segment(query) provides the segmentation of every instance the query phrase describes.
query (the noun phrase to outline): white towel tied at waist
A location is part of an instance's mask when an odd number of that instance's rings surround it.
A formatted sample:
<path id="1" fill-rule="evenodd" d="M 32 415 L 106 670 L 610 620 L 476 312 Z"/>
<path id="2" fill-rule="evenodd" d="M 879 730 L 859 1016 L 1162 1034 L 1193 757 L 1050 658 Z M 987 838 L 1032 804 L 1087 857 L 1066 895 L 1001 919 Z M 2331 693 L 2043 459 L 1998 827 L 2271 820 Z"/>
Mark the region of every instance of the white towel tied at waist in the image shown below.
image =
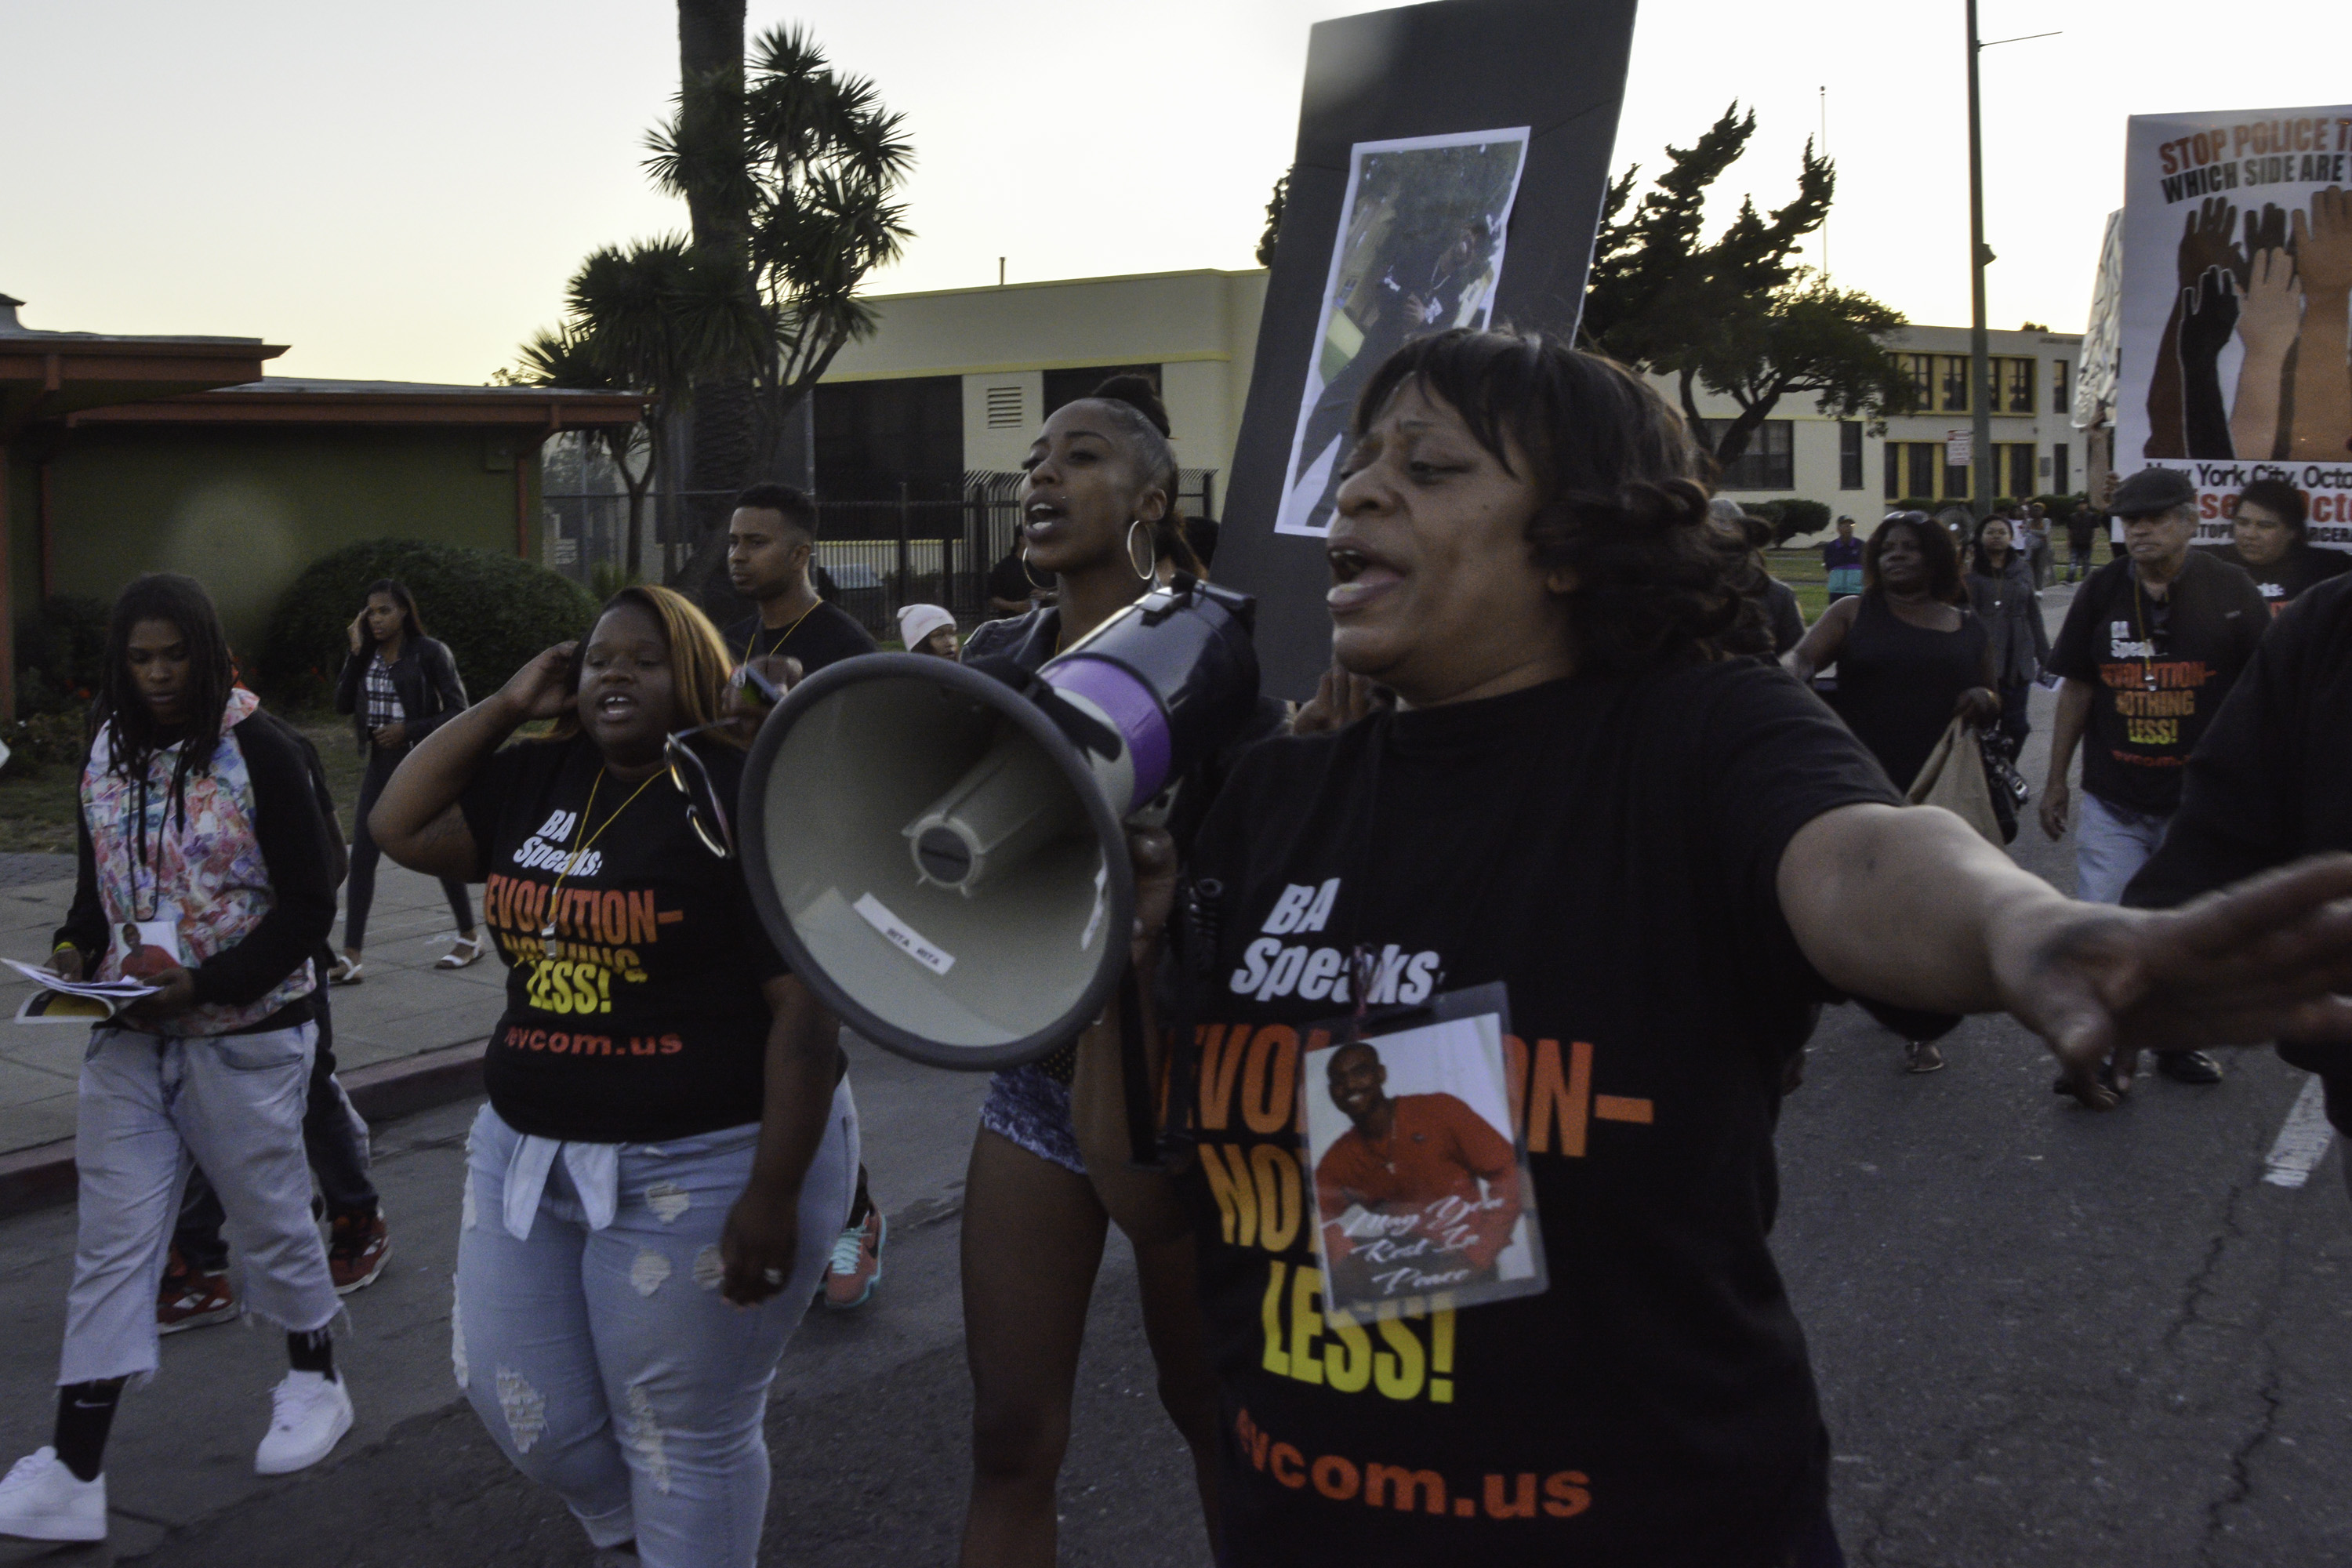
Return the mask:
<path id="1" fill-rule="evenodd" d="M 617 1210 L 620 1144 L 560 1141 L 532 1134 L 520 1137 L 505 1173 L 503 1225 L 513 1237 L 527 1242 L 541 1204 L 544 1184 L 560 1152 L 589 1228 L 599 1232 L 611 1225 Z"/>

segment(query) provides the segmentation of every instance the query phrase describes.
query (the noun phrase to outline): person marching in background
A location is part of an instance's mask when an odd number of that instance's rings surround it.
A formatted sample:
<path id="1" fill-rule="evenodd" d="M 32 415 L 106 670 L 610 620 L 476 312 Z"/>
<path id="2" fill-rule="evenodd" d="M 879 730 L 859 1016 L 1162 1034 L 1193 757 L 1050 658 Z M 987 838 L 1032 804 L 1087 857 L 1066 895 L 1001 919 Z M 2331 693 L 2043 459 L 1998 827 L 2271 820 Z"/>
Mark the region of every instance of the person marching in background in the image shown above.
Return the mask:
<path id="1" fill-rule="evenodd" d="M 290 1371 L 273 1391 L 270 1424 L 254 1456 L 258 1474 L 287 1474 L 318 1462 L 352 1425 L 352 1405 L 335 1367 L 329 1328 L 341 1308 L 313 1215 L 301 1129 L 311 1076 L 313 963 L 335 913 L 328 840 L 301 752 L 290 731 L 239 684 L 213 603 L 194 579 L 159 573 L 136 578 L 115 602 L 88 759 L 80 776 L 77 892 L 48 966 L 66 978 L 125 978 L 124 928 L 173 957 L 130 971 L 157 989 L 93 1033 L 79 1080 L 77 1136 L 78 1238 L 67 1310 L 54 1443 L 18 1461 L 0 1484 L 0 1533 L 52 1541 L 101 1541 L 108 1531 L 103 1452 L 123 1387 L 158 1370 L 156 1295 L 190 1158 L 209 1173 L 247 1267 L 247 1310 L 285 1331 Z"/>
<path id="2" fill-rule="evenodd" d="M 1635 373 L 1551 342 L 1461 331 L 1407 345 L 1366 386 L 1327 548 L 1336 658 L 1398 701 L 1337 731 L 1269 739 L 1241 755 L 1182 865 L 1163 836 L 1137 834 L 1139 963 L 1150 962 L 1161 923 L 1180 938 L 1159 988 L 1182 1019 L 1167 1078 L 1190 1168 L 1174 1181 L 1136 1176 L 1147 1235 L 1194 1237 L 1209 1352 L 1220 1388 L 1218 1480 L 1226 1568 L 1480 1566 L 1484 1568 L 1827 1568 L 1843 1561 L 1828 1506 L 1832 1446 L 1800 1328 L 1769 1247 L 1782 1069 L 1824 1001 L 1853 994 L 1930 1012 L 2010 1011 L 2050 1042 L 2085 1101 L 2112 1104 L 2095 1065 L 2112 1048 L 2294 1035 L 2352 1039 L 2352 1001 L 2329 994 L 2352 977 L 2352 856 L 2313 862 L 2168 915 L 2093 908 L 2063 898 L 1947 811 L 1906 808 L 1862 744 L 1786 673 L 1715 644 L 1760 634 L 1752 556 L 1707 521 L 1697 451 L 1678 418 Z M 1547 1290 L 1459 1309 L 1433 1297 L 1369 1322 L 1329 1318 L 1303 1173 L 1303 1059 L 1371 1008 L 1421 1010 L 1496 983 L 1508 990 L 1503 1069 L 1517 1084 Z M 1119 1116 L 1118 1026 L 1106 1021 L 1080 1042 L 1081 1126 Z"/>
<path id="3" fill-rule="evenodd" d="M 2352 553 L 2312 546 L 2307 540 L 2307 497 L 2294 485 L 2284 479 L 2264 479 L 2249 484 L 2240 492 L 2232 517 L 2232 542 L 2213 552 L 2215 557 L 2243 569 L 2252 577 L 2274 616 L 2307 588 L 2352 569 Z"/>
<path id="4" fill-rule="evenodd" d="M 335 1073 L 330 987 L 320 986 L 310 994 L 317 1035 L 302 1128 L 306 1158 L 319 1188 L 329 1223 L 328 1265 L 337 1294 L 346 1296 L 376 1281 L 390 1258 L 391 1240 L 373 1179 L 368 1131 Z M 189 1174 L 156 1307 L 159 1331 L 166 1335 L 225 1321 L 237 1314 L 224 1230 L 226 1212 L 200 1165 Z M 331 897 L 347 874 L 349 863 L 331 793 L 315 746 L 300 731 L 287 726 L 284 731 L 299 751 L 326 837 Z M 336 958 L 324 942 L 311 957 L 318 973 L 325 973 Z"/>
<path id="5" fill-rule="evenodd" d="M 2027 697 L 2049 654 L 2049 641 L 2031 557 L 2018 548 L 2009 521 L 1996 515 L 1984 520 L 1969 557 L 1967 588 L 1971 606 L 1988 631 L 1993 658 L 1995 686 L 2000 702 L 2000 732 L 2009 741 L 2011 759 L 2021 754 L 2031 730 Z"/>
<path id="6" fill-rule="evenodd" d="M 1826 576 L 1827 602 L 1832 605 L 1841 599 L 1859 595 L 1863 590 L 1862 564 L 1863 542 L 1856 537 L 1853 519 L 1841 514 L 1836 521 L 1834 536 L 1820 544 Z"/>
<path id="7" fill-rule="evenodd" d="M 367 827 L 368 816 L 385 782 L 409 750 L 467 705 L 464 687 L 448 647 L 425 635 L 414 598 L 402 583 L 386 577 L 370 584 L 364 605 L 347 628 L 351 648 L 339 675 L 336 710 L 352 716 L 359 748 L 366 762 L 358 798 L 347 889 L 343 953 L 326 976 L 332 985 L 357 984 L 363 979 L 362 952 L 381 851 Z M 457 927 L 452 948 L 436 961 L 435 968 L 453 971 L 477 963 L 484 954 L 465 883 L 445 878 L 440 884 Z"/>
<path id="8" fill-rule="evenodd" d="M 648 1568 L 749 1568 L 756 1558 L 772 1474 L 761 1423 L 778 1358 L 815 1291 L 848 1206 L 859 1150 L 856 1117 L 835 1020 L 786 970 L 754 911 L 729 825 L 743 763 L 742 740 L 725 714 L 730 658 L 715 628 L 693 604 L 666 587 L 629 586 L 607 602 L 584 644 L 551 647 L 411 753 L 377 803 L 373 829 L 395 861 L 428 874 L 486 879 L 485 917 L 509 973 L 506 1006 L 483 1058 L 487 1100 L 471 1130 L 451 1334 L 456 1377 L 495 1441 L 521 1473 L 557 1490 L 599 1549 L 631 1548 Z M 530 720 L 557 721 L 549 739 L 504 745 Z"/>
<path id="9" fill-rule="evenodd" d="M 758 613 L 726 628 L 726 641 L 741 661 L 786 657 L 797 661 L 804 676 L 839 659 L 877 651 L 876 640 L 856 619 L 821 595 L 812 575 L 818 522 L 815 506 L 804 493 L 783 484 L 763 482 L 749 487 L 739 495 L 730 521 L 726 561 L 729 581 L 737 593 L 755 602 Z"/>
<path id="10" fill-rule="evenodd" d="M 2076 897 L 2087 902 L 2113 904 L 2158 846 L 2180 798 L 2182 770 L 2268 626 L 2271 611 L 2244 570 L 2192 547 L 2198 519 L 2198 494 L 2187 476 L 2174 469 L 2148 467 L 2121 483 L 2110 508 L 2123 527 L 2127 554 L 2105 565 L 2076 591 L 2047 665 L 2062 679 L 2040 816 L 2049 838 L 2066 832 L 2071 801 L 2067 775 L 2076 747 L 2083 746 L 2082 806 L 2075 827 Z M 2158 1051 L 2156 1070 L 2179 1083 L 2211 1086 L 2223 1077 L 2219 1062 L 2203 1050 Z"/>
<path id="11" fill-rule="evenodd" d="M 897 613 L 902 645 L 907 651 L 953 659 L 960 658 L 961 648 L 954 615 L 940 605 L 919 604 L 904 606 Z"/>
<path id="12" fill-rule="evenodd" d="M 731 585 L 760 606 L 756 615 L 729 627 L 724 638 L 738 665 L 755 665 L 781 687 L 844 658 L 877 652 L 878 644 L 853 616 L 820 596 L 813 579 L 817 521 L 816 506 L 803 492 L 782 484 L 762 482 L 741 491 L 730 521 L 727 568 Z M 866 1304 L 879 1283 L 887 1221 L 871 1197 L 868 1174 L 861 1163 L 847 1224 L 836 1240 L 824 1279 L 824 1301 L 829 1309 L 848 1310 Z M 756 718 L 763 710 L 745 693 L 737 707 Z"/>
<path id="13" fill-rule="evenodd" d="M 1134 1244 L 1138 1285 L 1162 1406 L 1188 1444 L 1213 1531 L 1215 1403 L 1202 1350 L 1191 1237 L 1153 1236 L 1140 1227 L 1127 1152 L 1095 1159 L 1083 1152 L 1072 1112 L 1073 1053 L 1069 1050 L 995 1075 L 981 1114 L 965 1188 L 961 1259 L 967 1353 L 973 1384 L 972 1481 L 961 1560 L 965 1568 L 1051 1568 L 1057 1538 L 1055 1485 L 1066 1446 L 1081 1339 L 1109 1224 L 1115 1220 Z M 1028 568 L 1055 582 L 1055 604 L 975 627 L 962 652 L 967 665 L 1002 658 L 1033 671 L 1154 587 L 1164 562 L 1189 574 L 1196 567 L 1176 509 L 1178 473 L 1164 406 L 1143 377 L 1121 374 L 1052 414 L 1027 455 L 1020 497 Z M 1170 827 L 1181 845 L 1213 794 L 1214 776 L 1194 776 L 1181 783 Z M 1264 731 L 1280 723 L 1279 705 L 1261 702 L 1256 722 Z"/>

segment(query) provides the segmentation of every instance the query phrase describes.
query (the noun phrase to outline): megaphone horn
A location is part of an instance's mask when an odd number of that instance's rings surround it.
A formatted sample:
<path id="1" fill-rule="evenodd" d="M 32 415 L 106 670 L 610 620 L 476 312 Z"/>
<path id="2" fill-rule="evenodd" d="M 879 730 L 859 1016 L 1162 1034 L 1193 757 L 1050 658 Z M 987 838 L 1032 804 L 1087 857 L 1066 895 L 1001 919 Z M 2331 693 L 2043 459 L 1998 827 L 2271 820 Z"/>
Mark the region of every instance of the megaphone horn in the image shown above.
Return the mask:
<path id="1" fill-rule="evenodd" d="M 926 655 L 877 654 L 835 663 L 795 687 L 763 723 L 744 770 L 740 812 L 745 873 L 761 919 L 796 973 L 855 1030 L 892 1050 L 931 1065 L 989 1070 L 1035 1059 L 1065 1045 L 1102 1010 L 1123 963 L 1135 898 L 1122 822 L 1156 800 L 1246 721 L 1258 696 L 1250 598 L 1181 576 L 1103 623 L 1090 637 L 1033 672 L 1003 658 L 961 666 Z"/>

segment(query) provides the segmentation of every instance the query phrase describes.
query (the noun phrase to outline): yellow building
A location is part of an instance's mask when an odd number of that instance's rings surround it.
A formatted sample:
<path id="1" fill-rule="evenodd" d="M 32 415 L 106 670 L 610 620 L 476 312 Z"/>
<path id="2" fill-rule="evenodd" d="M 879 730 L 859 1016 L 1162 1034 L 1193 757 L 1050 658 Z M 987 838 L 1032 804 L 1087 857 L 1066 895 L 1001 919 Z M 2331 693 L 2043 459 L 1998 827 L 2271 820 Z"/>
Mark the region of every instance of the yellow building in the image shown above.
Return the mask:
<path id="1" fill-rule="evenodd" d="M 840 353 L 814 401 L 816 486 L 826 499 L 887 500 L 904 484 L 918 497 L 952 498 L 967 475 L 1015 471 L 1045 416 L 1117 370 L 1140 369 L 1160 381 L 1186 479 L 1188 511 L 1218 517 L 1252 371 L 1267 273 L 1251 271 L 1182 271 L 925 292 L 874 298 L 878 332 Z M 1818 414 L 1809 395 L 1784 399 L 1720 482 L 1721 492 L 1746 502 L 1809 498 L 1866 523 L 1898 500 L 1935 500 L 1969 495 L 1971 471 L 1948 464 L 1948 438 L 1969 429 L 1968 329 L 1916 325 L 1901 331 L 1893 345 L 1920 385 L 1920 412 L 1890 419 L 1884 432 Z M 2037 331 L 1993 332 L 1995 495 L 2004 498 L 2077 491 L 2085 482 L 2084 436 L 2068 422 L 2081 337 Z M 1701 417 L 1727 419 L 1738 411 L 1727 398 L 1701 397 Z"/>

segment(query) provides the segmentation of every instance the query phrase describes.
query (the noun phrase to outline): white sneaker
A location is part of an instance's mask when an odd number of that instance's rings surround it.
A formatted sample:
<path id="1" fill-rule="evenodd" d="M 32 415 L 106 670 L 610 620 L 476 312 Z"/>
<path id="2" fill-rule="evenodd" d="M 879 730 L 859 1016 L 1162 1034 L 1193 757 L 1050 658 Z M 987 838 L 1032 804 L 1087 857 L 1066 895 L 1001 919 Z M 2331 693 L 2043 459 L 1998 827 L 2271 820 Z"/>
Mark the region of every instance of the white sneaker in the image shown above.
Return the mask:
<path id="1" fill-rule="evenodd" d="M 292 1371 L 272 1390 L 272 1425 L 256 1452 L 255 1468 L 257 1475 L 286 1474 L 304 1469 L 325 1457 L 353 1425 L 353 1407 L 342 1383 L 314 1372 Z"/>
<path id="2" fill-rule="evenodd" d="M 87 1482 L 79 1480 L 58 1458 L 53 1447 L 45 1447 L 16 1462 L 0 1481 L 0 1534 L 41 1541 L 93 1542 L 104 1540 L 108 1533 L 106 1491 L 103 1474 Z"/>

